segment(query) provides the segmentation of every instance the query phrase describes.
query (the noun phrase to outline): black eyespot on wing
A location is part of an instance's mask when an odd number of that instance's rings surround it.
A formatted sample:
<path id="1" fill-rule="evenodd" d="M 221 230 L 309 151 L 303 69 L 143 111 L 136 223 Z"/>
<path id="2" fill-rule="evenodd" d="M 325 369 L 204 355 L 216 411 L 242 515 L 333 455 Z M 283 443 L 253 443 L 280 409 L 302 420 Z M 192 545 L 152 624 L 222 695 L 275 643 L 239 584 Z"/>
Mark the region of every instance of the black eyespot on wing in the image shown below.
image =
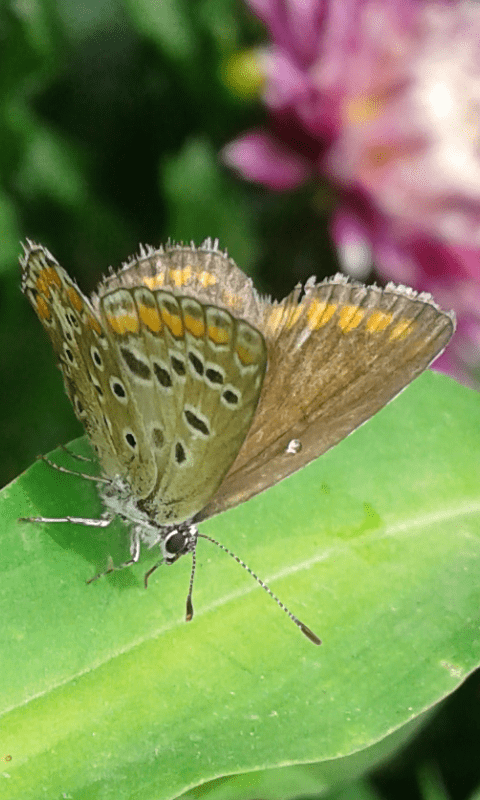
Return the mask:
<path id="1" fill-rule="evenodd" d="M 177 442 L 175 446 L 175 459 L 178 464 L 184 463 L 186 459 L 186 454 L 185 450 L 183 446 L 180 442 Z"/>
<path id="2" fill-rule="evenodd" d="M 223 384 L 223 376 L 221 372 L 211 367 L 208 367 L 205 372 L 205 376 L 211 383 L 219 385 Z"/>
<path id="3" fill-rule="evenodd" d="M 171 359 L 171 364 L 173 369 L 177 375 L 181 377 L 185 376 L 186 372 L 186 368 L 185 364 L 183 360 L 172 354 Z"/>
<path id="4" fill-rule="evenodd" d="M 165 442 L 165 438 L 164 433 L 160 428 L 157 427 L 152 429 L 152 440 L 155 447 L 159 449 L 163 446 Z"/>
<path id="5" fill-rule="evenodd" d="M 160 385 L 164 388 L 172 388 L 172 381 L 169 371 L 155 361 L 153 365 L 154 369 L 155 375 Z"/>
<path id="6" fill-rule="evenodd" d="M 81 330 L 80 325 L 75 315 L 71 312 L 67 312 L 65 316 L 69 324 L 78 331 Z"/>
<path id="7" fill-rule="evenodd" d="M 101 358 L 100 354 L 97 348 L 92 346 L 91 351 L 91 355 L 92 359 L 98 368 L 103 366 L 103 362 Z"/>
<path id="8" fill-rule="evenodd" d="M 188 425 L 194 430 L 206 436 L 210 436 L 210 431 L 206 423 L 193 412 L 189 409 L 184 409 L 184 415 Z"/>
<path id="9" fill-rule="evenodd" d="M 204 366 L 202 362 L 198 356 L 194 352 L 189 352 L 188 357 L 191 364 L 196 373 L 200 376 L 203 376 L 204 372 Z"/>
<path id="10" fill-rule="evenodd" d="M 233 406 L 237 405 L 239 401 L 239 399 L 238 395 L 231 390 L 227 389 L 223 392 L 222 396 L 224 400 L 228 405 Z"/>
<path id="11" fill-rule="evenodd" d="M 126 397 L 126 392 L 124 386 L 118 381 L 113 381 L 111 387 L 113 392 L 118 398 L 123 399 Z"/>
<path id="12" fill-rule="evenodd" d="M 136 439 L 133 433 L 129 432 L 125 435 L 125 439 L 128 445 L 133 449 L 135 449 L 137 445 Z"/>
<path id="13" fill-rule="evenodd" d="M 148 365 L 136 356 L 132 351 L 125 347 L 121 347 L 120 350 L 124 361 L 128 368 L 135 376 L 145 380 L 151 379 L 151 371 Z"/>

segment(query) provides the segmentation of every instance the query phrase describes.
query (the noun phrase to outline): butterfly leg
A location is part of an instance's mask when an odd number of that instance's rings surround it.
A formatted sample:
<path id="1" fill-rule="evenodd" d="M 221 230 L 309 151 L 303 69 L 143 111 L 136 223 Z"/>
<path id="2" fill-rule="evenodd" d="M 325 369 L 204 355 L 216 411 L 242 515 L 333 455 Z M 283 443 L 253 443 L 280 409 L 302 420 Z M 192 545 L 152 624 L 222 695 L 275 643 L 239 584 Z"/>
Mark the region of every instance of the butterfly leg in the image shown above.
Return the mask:
<path id="1" fill-rule="evenodd" d="M 94 464 L 96 463 L 94 459 L 78 454 L 69 449 L 66 445 L 61 444 L 59 448 L 60 449 L 71 457 L 77 460 Z"/>
<path id="2" fill-rule="evenodd" d="M 110 484 L 109 480 L 98 476 L 94 476 L 72 470 L 59 465 L 49 459 L 45 456 L 39 456 L 39 460 L 43 461 L 49 466 L 57 471 L 67 474 L 93 481 L 93 482 L 100 483 Z"/>
<path id="3" fill-rule="evenodd" d="M 139 561 L 141 548 L 141 543 L 139 530 L 135 527 L 132 531 L 130 548 L 131 558 L 128 560 L 117 565 L 110 561 L 109 565 L 105 571 L 94 576 L 86 581 L 87 585 L 91 583 L 103 576 L 128 567 Z"/>
<path id="4" fill-rule="evenodd" d="M 155 565 L 146 572 L 144 578 L 144 582 L 145 588 L 148 588 L 148 582 L 149 578 L 158 568 L 161 564 L 163 562 L 157 562 Z"/>
<path id="5" fill-rule="evenodd" d="M 58 518 L 34 517 L 22 518 L 18 518 L 17 522 L 46 523 L 63 523 L 67 522 L 92 527 L 106 528 L 112 521 L 112 517 L 96 519 L 68 516 Z"/>

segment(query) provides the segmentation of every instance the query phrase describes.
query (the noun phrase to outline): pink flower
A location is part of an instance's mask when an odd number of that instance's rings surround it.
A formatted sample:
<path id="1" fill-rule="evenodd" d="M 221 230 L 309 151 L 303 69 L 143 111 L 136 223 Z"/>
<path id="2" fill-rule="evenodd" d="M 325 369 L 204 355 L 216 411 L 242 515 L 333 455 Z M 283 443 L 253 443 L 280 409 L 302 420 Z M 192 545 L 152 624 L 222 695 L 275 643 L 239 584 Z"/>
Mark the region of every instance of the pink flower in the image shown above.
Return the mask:
<path id="1" fill-rule="evenodd" d="M 346 271 L 364 278 L 373 261 L 381 275 L 432 292 L 440 304 L 456 308 L 460 328 L 450 352 L 458 377 L 472 383 L 479 363 L 480 316 L 480 5 L 463 0 L 248 0 L 251 7 L 266 24 L 272 41 L 259 57 L 265 78 L 264 99 L 270 113 L 270 128 L 247 133 L 225 147 L 224 159 L 245 177 L 277 190 L 291 189 L 310 178 L 328 179 L 338 187 L 339 204 L 332 218 L 332 232 Z"/>

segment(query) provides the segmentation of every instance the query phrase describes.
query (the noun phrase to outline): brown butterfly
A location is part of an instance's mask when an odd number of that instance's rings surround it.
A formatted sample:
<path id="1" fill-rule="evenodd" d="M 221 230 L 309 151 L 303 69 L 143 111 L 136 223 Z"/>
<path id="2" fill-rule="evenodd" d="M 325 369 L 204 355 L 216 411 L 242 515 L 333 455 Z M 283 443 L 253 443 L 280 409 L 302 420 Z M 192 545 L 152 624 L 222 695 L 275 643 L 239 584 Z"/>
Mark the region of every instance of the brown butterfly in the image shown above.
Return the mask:
<path id="1" fill-rule="evenodd" d="M 194 616 L 191 598 L 197 538 L 211 538 L 198 532 L 195 524 L 251 498 L 315 459 L 376 413 L 440 354 L 454 332 L 454 314 L 441 311 L 430 296 L 390 284 L 384 289 L 351 282 L 341 274 L 317 284 L 313 277 L 279 303 L 258 295 L 248 277 L 209 239 L 200 248 L 171 245 L 160 249 L 142 248 L 140 254 L 101 282 L 96 293 L 88 300 L 45 248 L 28 241 L 22 261 L 22 287 L 49 335 L 61 368 L 68 396 L 98 456 L 103 475 L 96 479 L 106 512 L 102 520 L 66 517 L 56 520 L 39 517 L 28 521 L 74 521 L 85 525 L 106 526 L 117 515 L 130 525 L 132 557 L 117 569 L 138 561 L 141 544 L 160 546 L 163 563 L 172 564 L 183 554 L 192 552 L 193 566 L 187 605 L 187 620 Z M 321 641 L 272 595 L 300 629 L 316 644 Z"/>

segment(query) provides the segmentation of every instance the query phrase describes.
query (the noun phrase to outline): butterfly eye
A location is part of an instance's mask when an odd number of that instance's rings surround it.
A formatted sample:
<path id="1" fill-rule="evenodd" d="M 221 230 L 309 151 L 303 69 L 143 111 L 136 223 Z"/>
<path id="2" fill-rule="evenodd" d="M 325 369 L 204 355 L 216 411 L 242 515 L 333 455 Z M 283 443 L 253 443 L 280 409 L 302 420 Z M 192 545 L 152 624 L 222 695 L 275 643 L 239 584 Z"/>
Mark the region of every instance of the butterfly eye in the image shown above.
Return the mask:
<path id="1" fill-rule="evenodd" d="M 165 563 L 170 564 L 174 563 L 185 550 L 187 543 L 187 539 L 181 531 L 174 531 L 166 537 L 163 544 Z"/>

